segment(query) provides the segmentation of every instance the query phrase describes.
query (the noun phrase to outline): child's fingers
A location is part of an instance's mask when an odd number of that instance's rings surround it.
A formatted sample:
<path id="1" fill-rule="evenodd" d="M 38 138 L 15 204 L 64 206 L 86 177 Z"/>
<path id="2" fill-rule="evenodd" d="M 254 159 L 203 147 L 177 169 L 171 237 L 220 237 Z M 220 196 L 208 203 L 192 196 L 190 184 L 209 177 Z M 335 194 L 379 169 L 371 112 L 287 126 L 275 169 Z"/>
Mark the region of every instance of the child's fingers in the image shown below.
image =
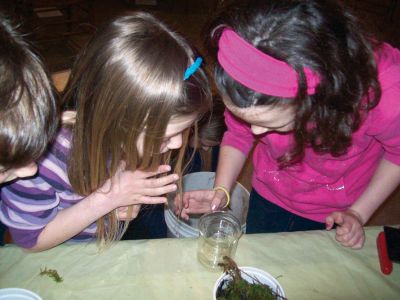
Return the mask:
<path id="1" fill-rule="evenodd" d="M 187 192 L 183 194 L 182 203 L 183 208 L 186 208 L 186 210 L 189 206 L 190 201 L 191 197 L 191 193 L 189 192 Z"/>
<path id="2" fill-rule="evenodd" d="M 226 195 L 224 191 L 219 190 L 217 191 L 212 191 L 212 199 L 210 207 L 212 211 L 222 209 L 221 204 L 226 203 L 227 201 Z"/>
<path id="3" fill-rule="evenodd" d="M 343 239 L 338 239 L 338 240 L 343 246 L 352 248 L 353 249 L 361 249 L 364 243 L 364 236 L 363 232 L 357 232 L 350 235 L 343 236 Z"/>
<path id="4" fill-rule="evenodd" d="M 181 211 L 181 213 L 180 218 L 187 221 L 189 220 L 189 214 L 185 212 L 187 211 L 185 209 Z"/>
<path id="5" fill-rule="evenodd" d="M 352 245 L 351 248 L 354 249 L 361 249 L 363 247 L 365 239 L 364 235 L 361 236 L 356 240 L 355 241 Z"/>
<path id="6" fill-rule="evenodd" d="M 337 224 L 339 226 L 343 225 L 344 221 L 344 217 L 342 212 L 335 212 L 333 213 L 334 223 Z"/>
<path id="7" fill-rule="evenodd" d="M 178 214 L 182 209 L 186 209 L 188 211 L 191 202 L 194 204 L 197 198 L 192 196 L 196 196 L 193 191 L 191 192 L 187 192 L 183 193 L 182 201 L 181 199 L 181 195 L 177 195 L 175 198 L 175 207 L 176 205 L 175 213 Z"/>
<path id="8" fill-rule="evenodd" d="M 167 198 L 165 197 L 160 197 L 144 196 L 140 196 L 138 200 L 137 200 L 135 204 L 164 204 L 167 202 Z"/>
<path id="9" fill-rule="evenodd" d="M 350 233 L 351 231 L 351 225 L 349 224 L 344 223 L 344 224 L 340 225 L 342 226 L 337 226 L 336 231 L 337 234 L 340 235 L 345 235 Z"/>
<path id="10" fill-rule="evenodd" d="M 326 219 L 325 224 L 326 222 L 326 228 L 327 230 L 331 230 L 333 227 L 335 223 L 340 226 L 341 225 L 342 225 L 344 221 L 343 216 L 344 215 L 340 212 L 333 212 L 333 213 L 329 215 Z"/>
<path id="11" fill-rule="evenodd" d="M 171 171 L 171 167 L 168 165 L 161 165 L 159 166 L 158 167 L 156 171 L 154 171 L 136 170 L 135 172 L 139 178 L 147 178 L 155 176 L 161 174 Z"/>
<path id="12" fill-rule="evenodd" d="M 180 194 L 176 194 L 172 203 L 169 202 L 170 206 L 171 204 L 170 209 L 175 211 L 173 212 L 177 215 L 181 209 L 183 205 L 183 199 L 182 199 Z"/>
<path id="13" fill-rule="evenodd" d="M 360 231 L 362 227 L 358 220 L 355 216 L 351 214 L 351 215 L 345 213 L 343 214 L 342 215 L 343 221 L 341 225 L 337 227 L 336 234 L 341 235 L 353 234 Z"/>
<path id="14" fill-rule="evenodd" d="M 211 203 L 211 211 L 213 211 L 218 210 L 221 202 L 222 201 L 218 198 L 214 197 Z"/>
<path id="15" fill-rule="evenodd" d="M 350 247 L 354 249 L 359 249 L 363 246 L 365 237 L 363 228 L 357 223 L 352 222 L 348 221 L 350 222 L 347 222 L 343 225 L 337 228 L 336 235 L 336 240 L 346 247 Z"/>
<path id="16" fill-rule="evenodd" d="M 334 220 L 332 216 L 328 216 L 325 221 L 326 226 L 326 230 L 331 230 L 333 228 L 334 224 Z"/>
<path id="17" fill-rule="evenodd" d="M 148 196 L 158 196 L 174 192 L 177 190 L 177 185 L 175 184 L 174 184 L 165 185 L 165 186 L 150 188 L 144 189 L 142 194 Z"/>
<path id="18" fill-rule="evenodd" d="M 353 223 L 352 230 L 353 234 L 352 238 L 350 238 L 348 242 L 348 246 L 354 249 L 358 249 L 362 248 L 365 239 L 365 235 L 363 227 L 358 223 Z"/>
<path id="19" fill-rule="evenodd" d="M 177 212 L 178 215 L 177 216 L 182 219 L 187 221 L 188 219 L 189 221 L 189 211 L 188 213 L 186 209 L 182 209 L 182 210 Z"/>
<path id="20" fill-rule="evenodd" d="M 344 246 L 347 247 L 351 247 L 351 248 L 358 242 L 359 238 L 360 237 L 356 235 L 352 235 L 354 236 L 348 237 L 340 243 Z"/>
<path id="21" fill-rule="evenodd" d="M 143 187 L 145 188 L 149 188 L 151 189 L 165 186 L 169 184 L 174 183 L 179 179 L 179 176 L 176 174 L 169 174 L 171 175 L 164 176 L 157 178 L 147 179 L 143 181 Z"/>
<path id="22" fill-rule="evenodd" d="M 350 241 L 353 237 L 354 235 L 355 234 L 351 232 L 343 233 L 339 233 L 341 232 L 337 230 L 340 228 L 337 228 L 336 233 L 336 240 L 341 243 L 346 243 Z"/>

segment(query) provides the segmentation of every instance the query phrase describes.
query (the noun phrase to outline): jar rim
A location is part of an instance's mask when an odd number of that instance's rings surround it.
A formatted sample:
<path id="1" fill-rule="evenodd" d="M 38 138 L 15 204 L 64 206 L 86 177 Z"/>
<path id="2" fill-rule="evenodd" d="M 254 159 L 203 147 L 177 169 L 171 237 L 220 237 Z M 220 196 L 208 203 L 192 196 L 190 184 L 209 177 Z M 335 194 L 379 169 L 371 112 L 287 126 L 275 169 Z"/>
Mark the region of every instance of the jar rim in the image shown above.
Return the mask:
<path id="1" fill-rule="evenodd" d="M 203 228 L 211 221 L 216 218 L 226 221 L 230 223 L 231 223 L 238 233 L 241 233 L 241 224 L 237 217 L 232 214 L 232 213 L 225 211 L 215 211 L 204 214 L 200 217 L 198 225 L 198 227 L 201 234 Z"/>

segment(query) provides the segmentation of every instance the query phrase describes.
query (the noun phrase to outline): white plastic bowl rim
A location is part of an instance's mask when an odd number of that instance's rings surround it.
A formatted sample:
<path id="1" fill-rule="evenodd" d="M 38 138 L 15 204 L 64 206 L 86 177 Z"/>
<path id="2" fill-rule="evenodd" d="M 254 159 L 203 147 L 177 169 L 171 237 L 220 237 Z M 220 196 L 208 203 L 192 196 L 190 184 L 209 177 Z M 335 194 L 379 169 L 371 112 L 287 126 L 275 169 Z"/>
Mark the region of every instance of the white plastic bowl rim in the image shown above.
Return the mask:
<path id="1" fill-rule="evenodd" d="M 15 300 L 43 300 L 40 296 L 33 292 L 32 291 L 20 288 L 3 288 L 5 289 L 0 289 L 0 299 Z"/>
<path id="2" fill-rule="evenodd" d="M 279 282 L 275 279 L 272 275 L 265 271 L 254 267 L 243 266 L 238 268 L 242 271 L 241 276 L 247 281 L 251 280 L 250 276 L 257 278 L 261 282 L 271 287 L 271 289 L 275 291 L 275 293 L 285 299 L 285 294 L 283 289 Z M 213 291 L 213 299 L 216 300 L 216 293 L 221 281 L 230 277 L 227 273 L 223 273 L 217 280 L 214 286 Z M 250 281 L 253 282 L 255 281 Z"/>

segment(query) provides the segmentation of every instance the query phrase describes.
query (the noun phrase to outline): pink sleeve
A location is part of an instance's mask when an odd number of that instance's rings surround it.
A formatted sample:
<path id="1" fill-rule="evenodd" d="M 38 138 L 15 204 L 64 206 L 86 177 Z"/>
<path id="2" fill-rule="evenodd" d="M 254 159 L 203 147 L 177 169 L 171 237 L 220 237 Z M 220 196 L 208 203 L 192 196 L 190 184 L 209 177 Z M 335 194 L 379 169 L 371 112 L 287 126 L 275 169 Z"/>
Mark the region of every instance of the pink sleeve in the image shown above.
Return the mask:
<path id="1" fill-rule="evenodd" d="M 225 122 L 227 126 L 227 130 L 224 135 L 221 146 L 230 146 L 236 148 L 242 152 L 246 155 L 249 153 L 253 146 L 255 139 L 250 129 L 249 124 L 237 118 L 231 113 L 226 109 L 225 112 Z"/>
<path id="2" fill-rule="evenodd" d="M 383 70 L 379 75 L 382 91 L 381 99 L 378 105 L 370 112 L 371 116 L 368 133 L 375 137 L 382 145 L 385 151 L 384 158 L 393 163 L 400 165 L 400 52 L 396 49 L 392 49 L 392 56 L 387 57 L 390 62 L 391 66 Z"/>

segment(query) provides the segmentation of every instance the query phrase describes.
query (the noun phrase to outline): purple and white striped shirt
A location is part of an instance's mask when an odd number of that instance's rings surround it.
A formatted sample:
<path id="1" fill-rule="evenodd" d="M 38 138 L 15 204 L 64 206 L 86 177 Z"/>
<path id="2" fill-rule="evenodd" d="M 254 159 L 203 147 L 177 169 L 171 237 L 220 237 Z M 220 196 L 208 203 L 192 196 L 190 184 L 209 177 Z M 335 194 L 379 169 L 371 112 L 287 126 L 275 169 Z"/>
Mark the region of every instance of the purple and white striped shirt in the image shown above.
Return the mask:
<path id="1" fill-rule="evenodd" d="M 72 135 L 70 131 L 66 129 L 61 129 L 58 134 L 54 143 L 38 163 L 38 173 L 33 177 L 26 179 L 20 179 L 1 188 L 0 215 L 0 219 L 9 229 L 14 243 L 25 248 L 32 248 L 37 242 L 38 237 L 46 225 L 56 216 L 58 212 L 75 204 L 80 201 L 83 197 L 73 192 L 67 174 L 67 164 L 71 143 Z M 71 239 L 71 241 L 85 241 L 95 239 L 96 223 L 92 223 L 90 226 Z"/>

